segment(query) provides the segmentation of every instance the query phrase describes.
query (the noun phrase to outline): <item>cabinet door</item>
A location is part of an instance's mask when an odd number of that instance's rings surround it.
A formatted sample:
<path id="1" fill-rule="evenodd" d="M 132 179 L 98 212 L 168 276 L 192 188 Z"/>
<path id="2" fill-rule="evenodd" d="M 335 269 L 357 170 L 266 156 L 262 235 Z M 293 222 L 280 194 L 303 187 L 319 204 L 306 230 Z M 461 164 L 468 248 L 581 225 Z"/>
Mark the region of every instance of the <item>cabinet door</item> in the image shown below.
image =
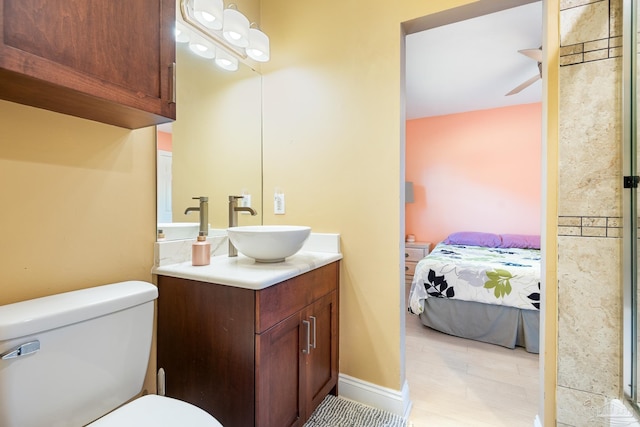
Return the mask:
<path id="1" fill-rule="evenodd" d="M 311 344 L 309 354 L 304 355 L 306 374 L 305 394 L 306 410 L 306 417 L 310 416 L 327 394 L 331 392 L 337 384 L 338 368 L 337 364 L 338 356 L 337 337 L 338 331 L 337 318 L 337 301 L 336 292 L 332 292 L 314 303 L 303 312 L 303 320 L 310 321 L 310 340 Z"/>
<path id="2" fill-rule="evenodd" d="M 307 332 L 301 321 L 301 312 L 292 315 L 261 334 L 256 334 L 256 352 L 257 356 L 256 365 L 256 427 L 292 427 L 302 426 L 304 419 L 303 391 L 301 385 L 305 382 L 304 359 L 301 355 Z"/>
<path id="3" fill-rule="evenodd" d="M 254 355 L 255 335 L 253 309 L 255 298 L 252 290 L 176 278 L 159 276 L 158 281 L 159 290 L 157 328 L 157 367 L 166 370 L 166 395 L 197 405 L 214 416 L 226 427 L 244 427 L 253 425 L 255 416 L 253 403 L 255 399 L 255 359 Z"/>
<path id="4" fill-rule="evenodd" d="M 175 61 L 175 46 L 172 35 L 175 16 L 175 0 L 138 0 L 132 1 L 108 0 L 0 0 L 0 98 L 76 116 L 129 128 L 142 127 L 175 119 L 175 104 L 173 104 L 172 65 Z"/>

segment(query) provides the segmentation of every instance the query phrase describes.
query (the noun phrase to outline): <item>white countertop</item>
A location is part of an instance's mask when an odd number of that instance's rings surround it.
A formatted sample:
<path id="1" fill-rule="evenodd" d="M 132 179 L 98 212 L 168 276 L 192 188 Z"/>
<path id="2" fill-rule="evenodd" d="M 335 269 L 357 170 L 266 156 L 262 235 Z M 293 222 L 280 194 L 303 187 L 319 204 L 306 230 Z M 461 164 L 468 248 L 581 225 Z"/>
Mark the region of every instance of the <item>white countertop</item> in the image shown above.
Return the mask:
<path id="1" fill-rule="evenodd" d="M 156 260 L 152 270 L 153 274 L 220 284 L 256 290 L 260 290 L 273 285 L 342 259 L 339 246 L 339 234 L 311 233 L 308 240 L 300 251 L 282 262 L 274 263 L 260 263 L 239 253 L 237 257 L 228 257 L 226 252 L 227 242 L 227 236 L 210 236 L 208 240 L 212 243 L 212 252 L 211 263 L 206 266 L 193 266 L 190 259 L 190 255 L 192 240 L 186 240 L 171 242 L 156 242 L 155 256 Z"/>
<path id="2" fill-rule="evenodd" d="M 230 257 L 226 255 L 212 256 L 210 265 L 204 266 L 192 266 L 190 261 L 159 267 L 154 267 L 153 274 L 227 285 L 256 290 L 262 289 L 328 264 L 343 259 L 341 254 L 321 252 L 301 251 L 290 257 L 286 258 L 284 262 L 274 263 L 260 263 L 239 253 L 237 257 Z"/>

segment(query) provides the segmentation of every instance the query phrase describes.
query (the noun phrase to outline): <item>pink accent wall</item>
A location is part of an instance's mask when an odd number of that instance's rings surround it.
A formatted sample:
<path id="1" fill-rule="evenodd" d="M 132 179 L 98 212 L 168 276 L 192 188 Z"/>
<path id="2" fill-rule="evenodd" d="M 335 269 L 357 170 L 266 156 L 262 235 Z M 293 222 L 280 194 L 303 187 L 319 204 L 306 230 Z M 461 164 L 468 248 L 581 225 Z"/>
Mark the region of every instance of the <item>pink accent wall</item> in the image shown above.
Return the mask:
<path id="1" fill-rule="evenodd" d="M 165 151 L 172 152 L 172 134 L 161 131 L 157 131 L 157 149 Z"/>
<path id="2" fill-rule="evenodd" d="M 480 231 L 502 233 L 540 234 L 541 220 L 541 155 L 542 107 L 540 103 L 410 120 L 406 122 L 406 180 L 414 183 L 415 202 L 406 204 L 406 233 L 415 235 L 417 241 L 438 242 L 454 231 Z"/>

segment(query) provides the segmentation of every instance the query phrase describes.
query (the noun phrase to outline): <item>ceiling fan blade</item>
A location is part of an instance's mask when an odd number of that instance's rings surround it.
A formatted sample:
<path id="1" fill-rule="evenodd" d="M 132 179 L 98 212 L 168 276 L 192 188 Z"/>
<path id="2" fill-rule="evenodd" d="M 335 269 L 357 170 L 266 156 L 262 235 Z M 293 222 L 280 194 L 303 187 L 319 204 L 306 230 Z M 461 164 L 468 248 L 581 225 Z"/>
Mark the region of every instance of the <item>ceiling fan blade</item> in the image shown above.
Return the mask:
<path id="1" fill-rule="evenodd" d="M 540 74 L 536 74 L 536 75 L 532 77 L 512 90 L 504 96 L 509 96 L 518 93 L 527 87 L 531 85 L 541 78 Z"/>
<path id="2" fill-rule="evenodd" d="M 518 52 L 536 61 L 541 63 L 543 58 L 542 57 L 542 48 L 536 48 L 534 49 L 527 49 L 519 50 Z"/>

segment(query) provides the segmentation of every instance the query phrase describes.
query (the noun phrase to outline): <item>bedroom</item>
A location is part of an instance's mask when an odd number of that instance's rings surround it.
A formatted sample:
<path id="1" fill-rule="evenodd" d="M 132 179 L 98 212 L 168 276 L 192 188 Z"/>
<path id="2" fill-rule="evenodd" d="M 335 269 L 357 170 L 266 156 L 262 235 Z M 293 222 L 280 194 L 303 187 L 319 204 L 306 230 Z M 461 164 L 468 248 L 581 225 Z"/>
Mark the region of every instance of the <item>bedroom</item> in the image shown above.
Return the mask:
<path id="1" fill-rule="evenodd" d="M 507 92 L 537 73 L 537 64 L 517 50 L 539 47 L 541 38 L 541 1 L 412 34 L 407 37 L 407 61 L 406 181 L 413 184 L 413 201 L 405 204 L 405 231 L 417 242 L 429 242 L 431 250 L 452 233 L 466 231 L 500 234 L 539 235 L 541 211 L 541 156 L 542 86 L 539 79 L 513 96 L 505 97 Z M 407 315 L 407 360 L 411 359 L 409 347 L 416 331 L 416 324 L 426 330 L 416 316 Z M 530 354 L 519 347 L 515 354 L 524 354 L 524 364 L 531 367 L 531 360 L 535 360 L 537 345 L 529 345 Z M 409 288 L 416 262 L 408 262 L 406 293 L 409 307 Z M 535 413 L 535 390 L 530 393 L 534 401 L 532 414 L 521 420 L 530 426 Z M 420 392 L 413 393 L 415 407 L 420 407 Z M 501 350 L 512 351 L 502 347 L 496 353 L 484 357 L 501 357 Z M 408 376 L 412 390 L 414 384 Z"/>

